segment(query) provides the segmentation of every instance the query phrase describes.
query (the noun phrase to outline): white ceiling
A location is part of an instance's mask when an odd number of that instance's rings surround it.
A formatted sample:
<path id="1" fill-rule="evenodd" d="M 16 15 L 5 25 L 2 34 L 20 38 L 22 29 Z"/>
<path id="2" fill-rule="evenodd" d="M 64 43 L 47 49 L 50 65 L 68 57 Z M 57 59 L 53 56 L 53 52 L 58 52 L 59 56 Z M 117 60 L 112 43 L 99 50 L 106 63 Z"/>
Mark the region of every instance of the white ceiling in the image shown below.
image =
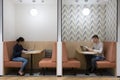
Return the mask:
<path id="1" fill-rule="evenodd" d="M 45 2 L 45 0 L 15 0 L 16 3 L 22 3 L 29 4 L 36 3 L 37 4 Z M 34 1 L 35 1 L 35 2 L 34 3 Z"/>
<path id="2" fill-rule="evenodd" d="M 44 3 L 48 1 L 50 1 L 50 0 L 19 0 L 15 0 L 15 3 L 20 4 L 18 3 L 23 4 L 34 4 L 32 3 L 36 4 L 39 4 Z M 51 0 L 52 3 L 52 1 L 53 1 L 55 0 Z"/>
<path id="3" fill-rule="evenodd" d="M 90 4 L 103 4 L 108 2 L 110 0 L 62 0 L 63 3 L 77 3 Z M 13 0 L 16 2 L 14 3 L 20 4 L 18 3 L 23 4 L 21 3 L 26 4 L 34 4 L 32 3 L 38 4 L 50 2 L 53 2 L 55 0 Z M 33 2 L 34 1 L 36 2 Z M 87 1 L 87 2 L 86 3 L 86 1 Z"/>

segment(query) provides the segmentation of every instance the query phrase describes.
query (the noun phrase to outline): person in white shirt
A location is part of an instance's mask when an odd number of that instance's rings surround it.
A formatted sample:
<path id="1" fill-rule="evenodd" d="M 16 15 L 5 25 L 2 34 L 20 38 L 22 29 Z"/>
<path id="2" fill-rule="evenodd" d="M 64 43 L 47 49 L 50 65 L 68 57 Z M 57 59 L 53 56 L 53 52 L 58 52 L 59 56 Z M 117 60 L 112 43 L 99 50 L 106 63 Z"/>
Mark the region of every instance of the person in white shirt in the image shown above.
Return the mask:
<path id="1" fill-rule="evenodd" d="M 96 61 L 104 60 L 105 58 L 103 54 L 103 44 L 99 39 L 98 35 L 93 35 L 92 38 L 93 43 L 93 47 L 92 48 L 88 48 L 87 47 L 88 51 L 92 51 L 98 53 L 95 55 L 87 55 L 85 56 L 87 61 L 87 70 L 92 71 L 90 72 L 94 72 L 95 71 L 97 67 L 96 66 Z M 87 72 L 87 74 L 88 74 L 88 73 Z"/>

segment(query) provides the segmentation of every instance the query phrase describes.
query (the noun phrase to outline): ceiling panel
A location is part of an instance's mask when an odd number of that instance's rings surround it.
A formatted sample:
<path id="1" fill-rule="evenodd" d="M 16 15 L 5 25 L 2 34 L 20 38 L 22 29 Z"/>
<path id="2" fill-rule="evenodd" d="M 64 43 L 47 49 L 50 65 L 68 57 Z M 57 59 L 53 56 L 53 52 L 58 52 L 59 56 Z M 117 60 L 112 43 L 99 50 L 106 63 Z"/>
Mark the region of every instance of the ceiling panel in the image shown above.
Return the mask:
<path id="1" fill-rule="evenodd" d="M 53 3 L 58 0 L 15 0 L 15 3 L 18 4 L 36 4 L 49 3 Z"/>

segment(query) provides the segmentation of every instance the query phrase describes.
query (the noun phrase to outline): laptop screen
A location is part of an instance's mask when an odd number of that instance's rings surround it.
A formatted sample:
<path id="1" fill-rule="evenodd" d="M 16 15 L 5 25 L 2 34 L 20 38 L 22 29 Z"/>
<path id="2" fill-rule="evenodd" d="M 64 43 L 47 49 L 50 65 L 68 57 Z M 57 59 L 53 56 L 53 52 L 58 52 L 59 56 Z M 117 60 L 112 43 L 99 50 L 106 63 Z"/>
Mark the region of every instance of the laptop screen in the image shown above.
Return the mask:
<path id="1" fill-rule="evenodd" d="M 83 47 L 85 46 L 80 46 L 81 50 L 84 51 L 88 51 L 87 48 Z"/>

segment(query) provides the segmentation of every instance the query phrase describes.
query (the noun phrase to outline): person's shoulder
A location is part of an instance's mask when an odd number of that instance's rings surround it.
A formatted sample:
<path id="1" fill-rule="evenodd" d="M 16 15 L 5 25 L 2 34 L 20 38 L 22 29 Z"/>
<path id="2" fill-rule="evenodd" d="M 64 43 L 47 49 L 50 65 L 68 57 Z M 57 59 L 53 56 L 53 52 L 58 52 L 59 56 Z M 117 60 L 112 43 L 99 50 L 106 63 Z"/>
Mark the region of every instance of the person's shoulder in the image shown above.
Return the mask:
<path id="1" fill-rule="evenodd" d="M 103 45 L 103 42 L 101 41 L 98 43 L 101 45 Z"/>
<path id="2" fill-rule="evenodd" d="M 13 46 L 15 47 L 19 46 L 17 43 Z"/>

